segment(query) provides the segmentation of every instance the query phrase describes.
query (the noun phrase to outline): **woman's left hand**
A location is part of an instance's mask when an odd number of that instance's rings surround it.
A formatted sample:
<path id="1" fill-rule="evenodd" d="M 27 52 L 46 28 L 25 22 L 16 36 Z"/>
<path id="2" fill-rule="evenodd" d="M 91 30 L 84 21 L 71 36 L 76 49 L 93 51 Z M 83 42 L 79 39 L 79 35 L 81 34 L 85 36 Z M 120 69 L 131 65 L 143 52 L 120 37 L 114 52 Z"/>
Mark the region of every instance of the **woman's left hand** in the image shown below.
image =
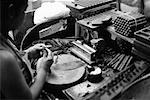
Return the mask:
<path id="1" fill-rule="evenodd" d="M 35 44 L 35 45 L 31 47 L 24 51 L 28 54 L 28 57 L 29 59 L 33 59 L 40 58 L 42 55 L 39 53 L 46 47 L 45 44 L 39 43 L 40 44 Z"/>

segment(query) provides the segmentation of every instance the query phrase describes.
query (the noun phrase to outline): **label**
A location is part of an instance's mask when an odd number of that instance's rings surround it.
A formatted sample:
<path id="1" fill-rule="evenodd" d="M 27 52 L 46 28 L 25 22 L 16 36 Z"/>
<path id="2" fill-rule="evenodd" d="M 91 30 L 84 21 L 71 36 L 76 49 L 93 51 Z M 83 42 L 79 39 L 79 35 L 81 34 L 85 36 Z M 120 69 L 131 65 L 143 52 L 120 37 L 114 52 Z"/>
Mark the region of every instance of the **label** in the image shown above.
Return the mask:
<path id="1" fill-rule="evenodd" d="M 66 29 L 66 27 L 65 27 L 67 23 L 67 20 L 60 20 L 60 21 L 52 25 L 51 25 L 48 27 L 39 31 L 39 37 L 41 38 L 51 35 L 55 33 Z"/>

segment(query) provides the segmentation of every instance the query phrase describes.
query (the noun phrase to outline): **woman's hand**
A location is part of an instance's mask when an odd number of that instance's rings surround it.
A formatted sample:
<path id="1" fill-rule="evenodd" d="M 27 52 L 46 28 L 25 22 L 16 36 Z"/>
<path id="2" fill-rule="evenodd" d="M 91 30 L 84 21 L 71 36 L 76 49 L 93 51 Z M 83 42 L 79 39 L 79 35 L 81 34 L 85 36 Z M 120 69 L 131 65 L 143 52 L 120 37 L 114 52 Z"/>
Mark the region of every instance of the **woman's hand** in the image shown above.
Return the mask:
<path id="1" fill-rule="evenodd" d="M 45 44 L 39 43 L 41 44 L 35 44 L 35 45 L 31 47 L 24 51 L 28 54 L 28 58 L 30 59 L 34 59 L 42 57 L 41 56 L 40 52 L 46 47 Z"/>
<path id="2" fill-rule="evenodd" d="M 50 71 L 50 68 L 53 62 L 53 56 L 51 51 L 47 48 L 46 47 L 43 51 L 43 56 L 42 57 L 38 59 L 36 68 L 37 72 L 38 75 L 38 72 L 42 71 L 46 72 L 46 73 Z"/>

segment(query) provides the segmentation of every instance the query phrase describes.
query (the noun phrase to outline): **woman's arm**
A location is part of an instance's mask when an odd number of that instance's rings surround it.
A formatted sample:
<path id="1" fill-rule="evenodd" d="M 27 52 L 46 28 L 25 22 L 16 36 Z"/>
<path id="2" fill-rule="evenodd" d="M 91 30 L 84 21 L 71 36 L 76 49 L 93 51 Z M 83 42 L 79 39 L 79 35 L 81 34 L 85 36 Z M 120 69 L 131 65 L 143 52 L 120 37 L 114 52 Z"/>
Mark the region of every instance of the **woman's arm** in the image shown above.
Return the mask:
<path id="1" fill-rule="evenodd" d="M 53 62 L 52 56 L 52 52 L 48 49 L 46 49 L 44 44 L 37 44 L 33 46 L 26 50 L 25 51 L 25 55 L 23 57 L 24 61 L 26 61 L 26 62 L 29 66 L 29 70 L 32 72 L 31 64 L 28 63 L 30 63 L 28 58 L 34 59 L 35 57 L 37 60 L 37 55 L 41 55 L 39 53 L 40 51 L 44 52 L 41 54 L 44 54 L 40 56 L 43 56 L 38 60 L 36 68 L 37 72 L 36 78 L 34 83 L 32 84 L 30 88 L 32 95 L 34 99 L 38 98 L 39 95 L 41 91 L 46 80 L 47 71 L 48 72 L 50 67 Z M 42 51 L 44 50 L 45 52 Z M 28 56 L 31 55 L 30 57 Z"/>
<path id="2" fill-rule="evenodd" d="M 1 88 L 2 92 L 6 98 L 11 99 L 37 99 L 41 91 L 46 79 L 46 75 L 47 73 L 45 69 L 41 68 L 40 69 L 37 74 L 35 83 L 29 88 L 24 77 L 16 60 L 14 56 L 10 53 L 6 51 L 0 51 L 0 68 L 1 74 L 0 79 L 1 77 Z M 45 62 L 48 60 L 44 58 L 41 58 L 41 62 Z M 40 62 L 40 64 L 39 66 L 43 67 L 43 66 Z"/>
<path id="3" fill-rule="evenodd" d="M 39 59 L 37 62 L 36 70 L 37 70 L 36 80 L 34 84 L 31 86 L 31 90 L 33 97 L 37 98 L 37 97 L 42 89 L 43 86 L 46 80 L 47 73 L 48 73 L 53 62 L 53 58 L 52 53 L 50 50 L 45 48 L 44 53 L 43 51 L 43 56 L 40 58 Z"/>
<path id="4" fill-rule="evenodd" d="M 35 99 L 39 97 L 40 93 L 41 92 L 46 79 L 46 72 L 43 70 L 39 72 L 36 77 L 34 85 L 33 83 L 32 86 L 30 88 L 33 98 Z"/>
<path id="5" fill-rule="evenodd" d="M 9 99 L 32 99 L 32 95 L 30 89 L 27 84 L 23 75 L 15 58 L 10 52 L 4 51 L 0 51 L 0 62 L 1 78 L 0 76 L 1 80 L 1 90 L 5 97 Z"/>

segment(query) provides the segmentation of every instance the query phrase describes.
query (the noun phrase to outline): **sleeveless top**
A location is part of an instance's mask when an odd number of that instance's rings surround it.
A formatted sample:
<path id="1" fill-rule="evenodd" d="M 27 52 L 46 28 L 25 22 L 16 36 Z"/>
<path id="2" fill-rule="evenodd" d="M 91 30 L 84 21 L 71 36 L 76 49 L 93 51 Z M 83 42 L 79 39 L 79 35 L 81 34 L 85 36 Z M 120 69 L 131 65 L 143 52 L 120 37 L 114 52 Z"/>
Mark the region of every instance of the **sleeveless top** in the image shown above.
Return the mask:
<path id="1" fill-rule="evenodd" d="M 29 69 L 27 65 L 21 57 L 21 54 L 20 56 L 19 51 L 15 46 L 10 40 L 6 40 L 0 33 L 0 50 L 4 51 L 8 51 L 12 54 L 13 54 L 16 59 L 16 60 L 18 63 L 20 67 L 20 69 L 22 72 L 25 78 L 26 82 L 29 86 L 32 84 L 32 76 Z M 0 98 L 5 98 L 5 97 L 2 92 L 1 90 L 1 95 L 2 97 Z"/>

